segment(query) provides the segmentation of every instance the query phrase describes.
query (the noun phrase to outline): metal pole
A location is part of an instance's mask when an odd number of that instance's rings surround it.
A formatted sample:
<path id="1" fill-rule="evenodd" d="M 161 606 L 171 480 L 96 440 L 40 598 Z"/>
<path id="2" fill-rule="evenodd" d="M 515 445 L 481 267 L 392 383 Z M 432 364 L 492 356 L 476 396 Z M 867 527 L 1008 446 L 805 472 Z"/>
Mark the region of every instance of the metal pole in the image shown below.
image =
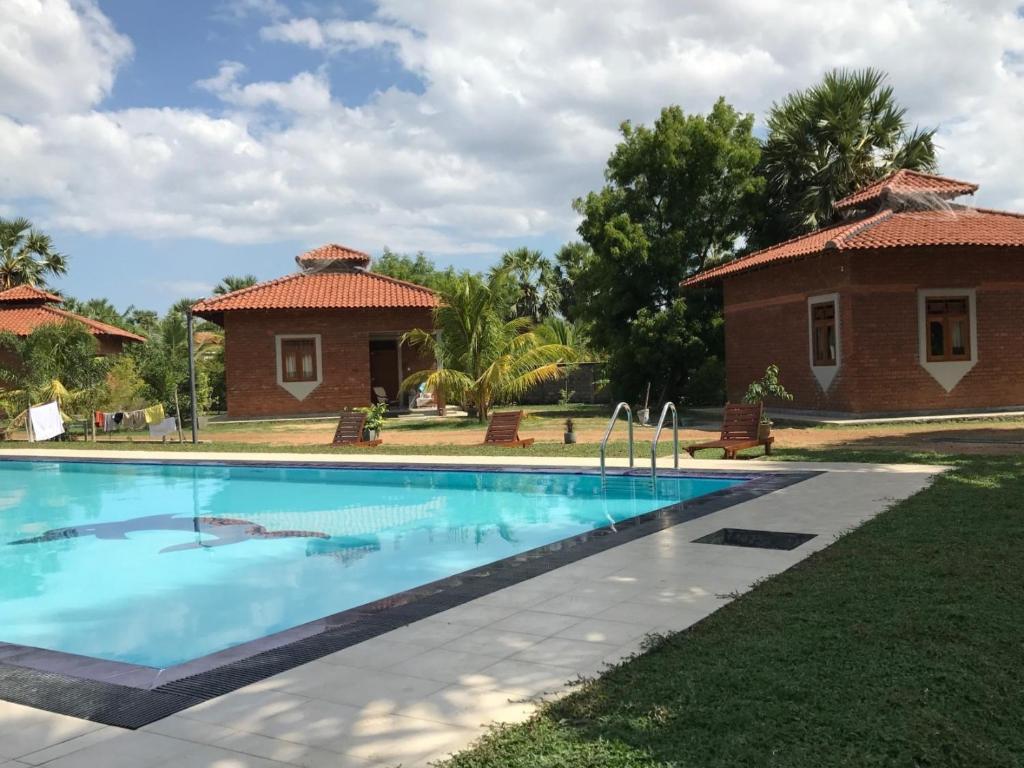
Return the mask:
<path id="1" fill-rule="evenodd" d="M 198 426 L 196 396 L 196 380 L 194 346 L 194 318 L 190 309 L 186 311 L 187 323 L 187 335 L 189 366 L 190 403 L 191 417 L 191 426 L 192 444 L 198 444 Z"/>

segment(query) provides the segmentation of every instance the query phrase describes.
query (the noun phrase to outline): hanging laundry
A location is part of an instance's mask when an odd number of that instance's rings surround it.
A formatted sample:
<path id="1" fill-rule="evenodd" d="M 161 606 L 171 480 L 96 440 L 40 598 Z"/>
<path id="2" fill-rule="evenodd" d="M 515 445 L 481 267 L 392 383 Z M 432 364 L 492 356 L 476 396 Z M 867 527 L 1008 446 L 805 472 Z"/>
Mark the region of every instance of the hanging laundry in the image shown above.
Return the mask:
<path id="1" fill-rule="evenodd" d="M 160 423 L 166 418 L 164 408 L 162 404 L 156 404 L 144 410 L 146 424 L 150 425 Z"/>
<path id="2" fill-rule="evenodd" d="M 115 412 L 113 418 L 116 425 L 119 426 L 121 425 L 124 418 L 124 412 Z"/>
<path id="3" fill-rule="evenodd" d="M 146 427 L 147 423 L 145 415 L 145 411 L 141 410 L 124 412 L 124 417 L 122 421 L 122 427 L 127 430 L 140 430 Z"/>
<path id="4" fill-rule="evenodd" d="M 151 438 L 162 438 L 174 433 L 177 429 L 177 420 L 173 417 L 169 417 L 156 424 L 151 424 L 149 428 Z"/>
<path id="5" fill-rule="evenodd" d="M 117 424 L 115 421 L 115 414 L 108 412 L 103 414 L 104 418 L 103 430 L 107 433 L 115 431 L 117 428 Z"/>
<path id="6" fill-rule="evenodd" d="M 102 429 L 104 426 L 105 418 L 106 414 L 101 411 L 96 411 L 94 414 L 94 425 L 98 428 Z"/>
<path id="7" fill-rule="evenodd" d="M 58 404 L 54 401 L 44 405 L 29 407 L 29 417 L 33 440 L 38 441 L 49 440 L 64 433 L 64 427 Z"/>

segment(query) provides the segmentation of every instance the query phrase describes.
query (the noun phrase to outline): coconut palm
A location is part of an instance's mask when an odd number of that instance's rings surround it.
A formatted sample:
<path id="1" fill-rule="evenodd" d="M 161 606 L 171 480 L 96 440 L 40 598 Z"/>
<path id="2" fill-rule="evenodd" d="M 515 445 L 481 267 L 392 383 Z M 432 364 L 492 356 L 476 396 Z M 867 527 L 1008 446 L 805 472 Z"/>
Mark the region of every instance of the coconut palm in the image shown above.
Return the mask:
<path id="1" fill-rule="evenodd" d="M 7 219 L 0 217 L 0 291 L 19 285 L 45 286 L 47 277 L 64 275 L 67 270 L 67 258 L 55 250 L 50 236 L 33 229 L 31 221 L 22 217 Z"/>
<path id="2" fill-rule="evenodd" d="M 222 280 L 213 290 L 213 295 L 224 295 L 228 293 L 255 285 L 258 281 L 257 276 L 250 274 L 242 276 L 231 275 L 225 276 Z"/>
<path id="3" fill-rule="evenodd" d="M 447 402 L 462 402 L 483 422 L 495 401 L 514 399 L 540 382 L 559 378 L 559 364 L 575 360 L 575 351 L 565 345 L 547 341 L 534 330 L 531 318 L 519 317 L 507 321 L 508 274 L 497 270 L 485 280 L 477 276 L 463 276 L 447 281 L 439 292 L 443 304 L 434 311 L 435 334 L 424 330 L 414 330 L 404 336 L 406 341 L 432 354 L 438 362 L 438 367 L 414 373 L 403 382 L 402 389 L 406 391 L 422 384 Z"/>
<path id="4" fill-rule="evenodd" d="M 833 204 L 858 188 L 901 168 L 930 172 L 936 169 L 933 130 L 909 129 L 904 109 L 896 102 L 892 87 L 885 84 L 886 74 L 870 68 L 856 71 L 838 69 L 827 74 L 819 85 L 789 95 L 781 104 L 774 104 L 767 118 L 768 134 L 763 146 L 760 170 L 766 179 L 769 209 L 765 228 L 755 235 L 756 245 L 763 246 L 832 222 L 836 217 Z"/>

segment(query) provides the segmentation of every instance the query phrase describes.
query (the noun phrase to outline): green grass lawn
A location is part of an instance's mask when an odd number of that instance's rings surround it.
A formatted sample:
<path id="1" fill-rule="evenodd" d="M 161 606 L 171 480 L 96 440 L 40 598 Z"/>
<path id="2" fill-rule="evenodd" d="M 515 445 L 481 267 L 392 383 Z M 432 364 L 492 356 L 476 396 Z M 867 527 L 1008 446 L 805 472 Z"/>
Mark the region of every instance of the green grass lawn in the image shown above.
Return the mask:
<path id="1" fill-rule="evenodd" d="M 446 764 L 451 768 L 594 768 L 778 766 L 788 768 L 904 766 L 908 768 L 1024 766 L 1024 461 L 1008 457 L 944 457 L 887 453 L 884 460 L 916 461 L 940 459 L 955 466 L 930 488 L 902 502 L 794 568 L 766 582 L 688 630 L 661 640 L 648 652 L 618 666 L 562 700 L 548 705 L 526 724 L 499 729 Z M 881 457 L 878 452 L 788 452 L 781 459 L 838 460 Z"/>

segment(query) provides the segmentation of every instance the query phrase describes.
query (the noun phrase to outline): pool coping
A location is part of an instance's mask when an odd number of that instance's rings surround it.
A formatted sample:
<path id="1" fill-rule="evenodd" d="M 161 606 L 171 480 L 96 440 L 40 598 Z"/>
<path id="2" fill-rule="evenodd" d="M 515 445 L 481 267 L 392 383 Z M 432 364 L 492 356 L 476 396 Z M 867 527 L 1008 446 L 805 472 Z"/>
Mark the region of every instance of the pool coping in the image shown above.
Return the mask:
<path id="1" fill-rule="evenodd" d="M 149 667 L 0 642 L 0 699 L 121 728 L 136 729 L 201 703 L 488 594 L 625 543 L 765 495 L 823 474 L 819 471 L 788 470 L 767 472 L 695 470 L 661 470 L 661 477 L 701 477 L 743 479 L 740 484 L 655 510 L 618 523 L 588 531 L 301 625 L 163 669 Z M 300 468 L 370 469 L 366 463 L 273 462 L 264 460 L 198 461 L 136 459 L 13 457 L 0 456 L 0 461 L 116 463 L 121 464 L 229 465 Z M 376 469 L 596 475 L 590 467 L 499 466 L 395 463 L 371 465 Z M 610 468 L 608 476 L 646 476 L 647 470 Z"/>

